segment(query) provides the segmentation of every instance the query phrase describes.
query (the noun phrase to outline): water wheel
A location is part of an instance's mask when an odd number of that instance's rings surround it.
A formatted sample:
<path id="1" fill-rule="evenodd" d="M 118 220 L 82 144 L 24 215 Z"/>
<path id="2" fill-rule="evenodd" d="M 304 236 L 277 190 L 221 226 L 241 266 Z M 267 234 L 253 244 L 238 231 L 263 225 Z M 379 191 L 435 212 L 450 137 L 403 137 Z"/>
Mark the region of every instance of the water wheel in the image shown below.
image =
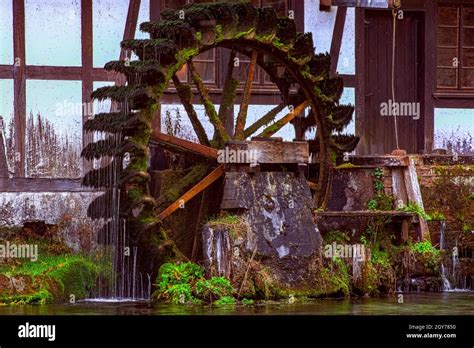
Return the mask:
<path id="1" fill-rule="evenodd" d="M 94 201 L 89 208 L 90 216 L 97 218 L 113 214 L 102 206 L 114 196 L 119 196 L 120 214 L 126 216 L 129 229 L 140 232 L 155 226 L 176 207 L 176 201 L 164 211 L 157 208 L 157 201 L 150 196 L 148 184 L 149 142 L 156 141 L 168 148 L 186 148 L 202 156 L 203 160 L 215 164 L 209 172 L 189 173 L 197 186 L 178 194 L 188 200 L 224 173 L 212 154 L 229 140 L 243 140 L 253 136 L 270 137 L 300 114 L 307 106 L 312 111 L 298 123 L 301 135 L 312 127 L 316 127 L 316 137 L 310 141 L 310 151 L 319 169 L 316 178 L 314 196 L 315 207 L 324 206 L 329 183 L 330 167 L 337 157 L 354 149 L 358 141 L 356 137 L 339 134 L 352 118 L 353 106 L 338 104 L 343 90 L 343 78 L 330 76 L 330 58 L 328 54 L 315 54 L 312 35 L 307 33 L 297 33 L 293 19 L 279 17 L 271 7 L 257 8 L 250 3 L 210 3 L 187 5 L 180 11 L 168 10 L 162 13 L 162 21 L 141 23 L 140 29 L 150 34 L 151 39 L 137 40 L 126 40 L 121 43 L 123 49 L 132 51 L 140 58 L 136 61 L 115 61 L 107 63 L 105 69 L 126 75 L 127 85 L 98 88 L 91 96 L 97 100 L 110 99 L 118 104 L 120 112 L 99 114 L 85 123 L 85 131 L 106 133 L 108 137 L 85 146 L 82 155 L 87 159 L 110 157 L 110 165 L 92 170 L 84 176 L 84 184 L 106 190 L 105 194 Z M 176 88 L 177 94 L 186 111 L 200 144 L 195 144 L 160 134 L 152 134 L 152 121 L 163 93 L 172 84 Z M 193 57 L 220 46 L 231 51 L 220 107 L 216 108 L 193 62 Z M 279 105 L 252 124 L 247 124 L 247 110 L 252 91 L 254 73 L 257 65 L 263 69 L 282 93 Z M 238 83 L 233 74 L 234 60 L 237 53 L 249 57 L 250 64 L 234 129 L 230 132 L 228 124 L 229 109 L 234 105 Z M 193 93 L 198 94 L 214 132 L 212 139 L 208 138 L 193 106 Z M 185 64 L 189 68 L 192 83 L 181 82 L 177 74 Z M 291 112 L 279 119 L 275 119 L 286 106 L 291 106 Z M 123 169 L 123 157 L 129 154 L 129 164 Z M 165 246 L 169 241 L 163 232 L 160 236 Z M 262 132 L 256 132 L 267 124 Z"/>

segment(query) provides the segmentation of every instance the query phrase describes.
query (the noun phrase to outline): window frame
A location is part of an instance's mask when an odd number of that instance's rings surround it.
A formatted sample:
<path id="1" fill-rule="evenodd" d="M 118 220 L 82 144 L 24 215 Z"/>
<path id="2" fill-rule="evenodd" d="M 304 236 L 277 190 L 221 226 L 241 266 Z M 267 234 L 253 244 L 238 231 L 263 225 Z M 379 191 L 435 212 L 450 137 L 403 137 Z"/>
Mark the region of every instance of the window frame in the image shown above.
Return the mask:
<path id="1" fill-rule="evenodd" d="M 474 70 L 474 67 L 464 67 L 464 50 L 466 47 L 464 44 L 464 28 L 465 30 L 464 21 L 464 14 L 463 10 L 466 9 L 474 10 L 474 4 L 470 4 L 462 1 L 457 2 L 455 1 L 439 1 L 437 8 L 435 22 L 436 24 L 434 29 L 436 33 L 434 42 L 436 59 L 435 64 L 436 77 L 435 80 L 435 86 L 436 94 L 440 94 L 447 93 L 445 94 L 465 95 L 474 93 L 474 86 L 468 87 L 462 85 L 462 75 L 463 69 L 469 69 Z M 439 28 L 455 27 L 440 24 L 440 8 L 450 8 L 457 9 L 458 13 L 457 14 L 458 18 L 457 25 L 457 47 L 446 47 L 438 45 L 439 33 Z M 458 66 L 453 68 L 442 66 L 439 64 L 440 59 L 439 48 L 453 49 L 457 49 Z M 439 69 L 455 69 L 456 73 L 456 86 L 445 86 L 439 85 L 438 78 Z M 474 46 L 469 46 L 468 49 L 474 49 Z M 472 30 L 474 26 L 466 27 Z"/>

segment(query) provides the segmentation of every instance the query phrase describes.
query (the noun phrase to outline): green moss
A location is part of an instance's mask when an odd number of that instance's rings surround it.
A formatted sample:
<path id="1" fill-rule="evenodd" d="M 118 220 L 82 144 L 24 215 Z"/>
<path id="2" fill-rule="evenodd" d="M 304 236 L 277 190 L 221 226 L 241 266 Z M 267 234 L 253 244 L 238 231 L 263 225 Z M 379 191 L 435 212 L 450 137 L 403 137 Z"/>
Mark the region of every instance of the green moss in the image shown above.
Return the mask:
<path id="1" fill-rule="evenodd" d="M 12 305 L 18 304 L 39 303 L 50 303 L 68 300 L 72 294 L 76 300 L 86 298 L 95 284 L 99 271 L 96 264 L 84 256 L 73 254 L 55 255 L 39 253 L 39 258 L 36 262 L 30 261 L 23 261 L 19 267 L 9 266 L 2 266 L 1 273 L 11 277 L 24 279 L 25 285 L 21 293 L 14 294 L 14 295 L 2 293 L 2 289 L 0 289 L 0 303 L 6 303 Z"/>
<path id="2" fill-rule="evenodd" d="M 203 38 L 202 32 L 198 31 L 200 32 L 196 32 L 195 37 L 196 40 L 199 44 L 202 40 L 202 36 Z"/>
<path id="3" fill-rule="evenodd" d="M 248 226 L 246 221 L 243 217 L 235 215 L 230 214 L 230 215 L 225 214 L 217 217 L 208 221 L 207 224 L 212 227 L 220 226 L 226 228 L 233 239 L 246 236 Z"/>
<path id="4" fill-rule="evenodd" d="M 236 34 L 235 34 L 234 38 L 237 39 L 243 38 L 250 35 L 251 34 L 255 32 L 255 28 L 253 27 L 252 27 L 248 29 L 248 30 L 240 32 Z"/>
<path id="5" fill-rule="evenodd" d="M 357 168 L 358 166 L 351 163 L 344 163 L 336 167 L 336 169 L 342 169 Z"/>
<path id="6" fill-rule="evenodd" d="M 166 263 L 161 266 L 156 280 L 157 290 L 153 295 L 155 298 L 178 304 L 185 304 L 189 303 L 194 304 L 202 302 L 200 301 L 212 302 L 221 300 L 216 304 L 228 304 L 235 303 L 235 299 L 232 297 L 234 290 L 228 279 L 221 277 L 213 277 L 209 279 L 204 279 L 204 271 L 202 267 L 196 264 L 190 262 L 180 263 L 181 264 Z"/>

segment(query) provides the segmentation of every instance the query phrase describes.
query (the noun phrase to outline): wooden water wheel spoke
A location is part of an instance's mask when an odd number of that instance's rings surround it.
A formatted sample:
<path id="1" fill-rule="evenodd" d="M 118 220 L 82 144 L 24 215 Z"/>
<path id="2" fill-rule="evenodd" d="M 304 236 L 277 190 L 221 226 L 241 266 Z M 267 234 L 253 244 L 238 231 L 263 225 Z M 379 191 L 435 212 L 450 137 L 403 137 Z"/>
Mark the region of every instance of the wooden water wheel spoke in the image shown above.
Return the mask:
<path id="1" fill-rule="evenodd" d="M 129 64 L 108 64 L 108 70 L 121 73 L 127 78 L 127 85 L 101 87 L 92 93 L 92 98 L 98 100 L 108 99 L 116 103 L 125 103 L 141 116 L 135 120 L 133 115 L 119 117 L 110 133 L 119 134 L 126 128 L 127 137 L 134 139 L 140 149 L 154 142 L 178 153 L 191 154 L 194 161 L 192 166 L 184 168 L 186 175 L 180 180 L 168 184 L 165 197 L 150 199 L 148 178 L 131 174 L 148 172 L 149 151 L 130 151 L 113 143 L 104 144 L 108 149 L 90 148 L 83 155 L 105 158 L 104 154 L 112 153 L 120 165 L 125 154 L 129 153 L 129 164 L 118 173 L 121 213 L 125 215 L 127 211 L 139 212 L 127 218 L 131 234 L 141 235 L 144 231 L 159 233 L 159 240 L 169 240 L 164 230 L 157 227 L 163 219 L 218 180 L 224 172 L 223 166 L 217 163 L 217 152 L 231 139 L 244 140 L 264 128 L 260 136 L 269 137 L 288 124 L 310 104 L 312 109 L 310 116 L 293 125 L 299 127 L 298 138 L 304 139 L 306 130 L 316 126 L 317 133 L 309 147 L 318 173 L 313 173 L 311 187 L 315 189 L 314 206 L 323 208 L 330 180 L 330 168 L 344 151 L 351 152 L 356 144 L 351 137 L 340 133 L 352 119 L 353 107 L 338 104 L 344 85 L 341 77 L 330 75 L 330 57 L 326 54 L 315 54 L 312 36 L 304 33 L 298 33 L 293 19 L 279 17 L 271 7 L 257 8 L 250 2 L 215 2 L 207 4 L 198 3 L 186 5 L 183 9 L 166 11 L 162 16 L 162 20 L 142 23 L 139 29 L 150 34 L 150 39 L 136 40 L 125 40 L 121 43 L 122 49 L 132 51 L 140 60 Z M 152 123 L 161 99 L 171 80 L 175 83 L 178 96 L 186 111 L 200 144 L 158 134 L 153 140 Z M 218 113 L 192 59 L 212 49 L 231 50 Z M 278 105 L 247 127 L 246 123 L 257 66 L 268 75 L 282 100 L 274 101 Z M 233 135 L 224 127 L 229 125 L 238 83 L 233 77 L 234 59 L 237 53 L 250 56 L 249 64 Z M 210 124 L 215 129 L 214 139 L 209 139 L 205 131 L 207 127 L 194 108 L 192 94 L 195 85 Z M 85 185 L 111 190 L 111 184 L 102 182 L 98 176 L 88 175 Z M 88 132 L 102 132 L 104 127 L 102 117 L 88 121 Z M 176 75 L 179 70 L 188 65 L 191 83 L 181 83 Z M 276 117 L 288 105 L 296 105 L 295 110 L 275 122 Z M 172 203 L 158 215 L 156 207 L 163 208 Z M 147 198 L 152 204 L 143 204 L 143 196 Z M 97 220 L 105 213 L 101 212 L 94 215 Z M 214 169 L 209 173 L 210 164 Z M 159 52 L 159 64 L 156 58 Z"/>
<path id="2" fill-rule="evenodd" d="M 229 58 L 225 80 L 218 115 L 221 122 L 225 125 L 229 116 L 229 109 L 234 107 L 235 93 L 238 85 L 238 81 L 233 78 L 234 62 L 236 55 L 236 51 L 232 50 Z"/>
<path id="3" fill-rule="evenodd" d="M 268 126 L 263 132 L 258 135 L 258 137 L 271 137 L 277 132 L 284 126 L 290 122 L 302 112 L 309 105 L 309 101 L 305 99 L 305 101 L 296 107 L 293 111 L 289 113 L 279 120 L 272 125 Z"/>
<path id="4" fill-rule="evenodd" d="M 209 97 L 209 93 L 207 89 L 204 85 L 202 80 L 193 63 L 191 59 L 188 63 L 191 75 L 202 100 L 206 113 L 208 116 L 210 121 L 213 125 L 217 133 L 222 141 L 226 141 L 231 140 L 221 121 L 219 118 L 214 105 Z"/>
<path id="5" fill-rule="evenodd" d="M 244 138 L 247 138 L 254 134 L 259 129 L 263 126 L 267 125 L 268 124 L 275 119 L 279 112 L 280 112 L 286 107 L 286 103 L 281 103 L 275 107 L 268 112 L 262 117 L 256 121 L 251 125 L 247 128 L 245 129 L 244 134 Z"/>
<path id="6" fill-rule="evenodd" d="M 257 63 L 258 52 L 255 49 L 252 54 L 247 77 L 243 93 L 235 128 L 235 134 L 234 138 L 237 140 L 244 140 L 244 130 L 246 122 L 248 109 L 253 83 L 254 78 L 255 70 Z"/>
<path id="7" fill-rule="evenodd" d="M 182 84 L 175 73 L 172 77 L 173 82 L 176 88 L 178 96 L 180 99 L 187 113 L 192 126 L 198 138 L 199 142 L 203 145 L 210 146 L 209 140 L 202 124 L 200 121 L 192 103 L 192 91 L 189 85 Z"/>
<path id="8" fill-rule="evenodd" d="M 166 218 L 198 194 L 204 190 L 221 177 L 224 173 L 224 166 L 220 165 L 204 178 L 200 181 L 185 193 L 178 199 L 161 212 L 158 217 L 162 220 Z"/>

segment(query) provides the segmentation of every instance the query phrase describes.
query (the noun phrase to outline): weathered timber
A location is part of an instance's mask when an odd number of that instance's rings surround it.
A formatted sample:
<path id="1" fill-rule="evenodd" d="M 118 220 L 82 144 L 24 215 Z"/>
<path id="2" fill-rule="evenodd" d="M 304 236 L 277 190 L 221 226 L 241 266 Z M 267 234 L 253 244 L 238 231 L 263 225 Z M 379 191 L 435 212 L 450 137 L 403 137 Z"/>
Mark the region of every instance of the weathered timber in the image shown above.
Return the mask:
<path id="1" fill-rule="evenodd" d="M 158 218 L 161 220 L 164 220 L 183 205 L 205 189 L 221 177 L 224 173 L 224 167 L 225 166 L 221 165 L 215 169 L 197 184 L 189 190 L 159 214 Z"/>
<path id="2" fill-rule="evenodd" d="M 94 189 L 82 186 L 81 183 L 81 179 L 61 179 L 39 178 L 0 178 L 0 192 L 82 192 L 95 191 Z"/>
<path id="3" fill-rule="evenodd" d="M 249 163 L 249 156 L 252 163 L 275 164 L 293 163 L 295 164 L 300 163 L 304 164 L 308 163 L 309 153 L 308 143 L 304 141 L 287 142 L 279 141 L 231 141 L 226 143 L 226 146 L 222 154 L 226 155 L 225 151 L 229 152 L 229 157 L 232 153 L 231 150 L 234 150 L 235 160 L 231 159 L 232 163 Z M 245 156 L 241 156 L 238 154 L 245 154 Z"/>
<path id="4" fill-rule="evenodd" d="M 178 148 L 196 154 L 213 159 L 217 159 L 218 155 L 216 149 L 175 137 L 162 133 L 154 133 L 152 140 L 158 143 L 166 146 Z"/>

